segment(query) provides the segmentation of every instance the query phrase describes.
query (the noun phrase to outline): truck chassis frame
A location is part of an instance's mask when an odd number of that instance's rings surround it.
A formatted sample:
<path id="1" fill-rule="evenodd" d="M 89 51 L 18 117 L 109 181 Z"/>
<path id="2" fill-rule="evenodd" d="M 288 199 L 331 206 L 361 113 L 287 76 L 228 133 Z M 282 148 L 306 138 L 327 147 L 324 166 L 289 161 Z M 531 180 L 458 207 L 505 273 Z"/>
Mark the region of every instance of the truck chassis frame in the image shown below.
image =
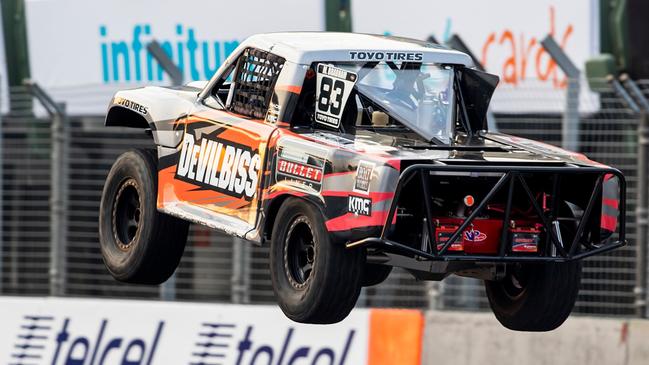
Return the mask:
<path id="1" fill-rule="evenodd" d="M 414 272 L 416 277 L 431 278 L 427 273 L 445 274 L 470 268 L 494 266 L 501 263 L 532 263 L 563 262 L 582 259 L 626 245 L 625 233 L 626 215 L 626 180 L 619 170 L 606 167 L 540 166 L 487 166 L 438 164 L 434 165 L 416 164 L 408 167 L 401 173 L 396 191 L 380 236 L 367 238 L 346 244 L 348 248 L 364 246 L 368 249 L 368 261 L 402 267 Z M 451 246 L 479 215 L 495 195 L 503 189 L 507 189 L 507 199 L 504 212 L 503 227 L 507 227 L 512 210 L 513 192 L 516 187 L 522 189 L 541 220 L 547 234 L 545 249 L 534 255 L 507 254 L 507 230 L 503 229 L 498 248 L 498 254 L 466 254 L 448 251 Z M 443 174 L 493 174 L 499 176 L 498 180 L 476 207 L 463 221 L 440 249 L 433 241 L 434 233 L 430 186 L 430 176 Z M 597 175 L 595 183 L 582 216 L 578 220 L 575 236 L 570 245 L 565 245 L 557 235 L 552 222 L 546 216 L 531 190 L 524 175 L 532 173 L 552 174 L 553 188 L 550 209 L 556 213 L 559 177 L 564 175 L 585 174 Z M 428 244 L 424 245 L 428 250 L 418 249 L 386 238 L 394 223 L 394 218 L 404 187 L 416 178 L 420 179 L 423 194 Z M 618 239 L 614 241 L 610 238 L 599 243 L 589 242 L 584 239 L 584 232 L 603 187 L 604 177 L 609 174 L 615 176 L 619 180 Z"/>

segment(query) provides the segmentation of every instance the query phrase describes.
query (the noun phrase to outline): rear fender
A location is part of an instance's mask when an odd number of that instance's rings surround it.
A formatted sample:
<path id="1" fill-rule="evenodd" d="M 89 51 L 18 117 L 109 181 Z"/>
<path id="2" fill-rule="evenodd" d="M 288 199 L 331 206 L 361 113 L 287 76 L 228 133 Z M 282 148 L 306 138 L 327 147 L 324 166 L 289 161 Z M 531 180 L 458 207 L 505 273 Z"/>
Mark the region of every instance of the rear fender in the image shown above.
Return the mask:
<path id="1" fill-rule="evenodd" d="M 277 214 L 281 206 L 287 199 L 292 198 L 299 199 L 316 207 L 325 218 L 325 207 L 321 197 L 315 195 L 303 194 L 293 191 L 287 191 L 274 197 L 265 205 L 262 213 L 258 229 L 262 232 L 261 236 L 263 237 L 262 244 L 272 238 L 272 232 Z"/>

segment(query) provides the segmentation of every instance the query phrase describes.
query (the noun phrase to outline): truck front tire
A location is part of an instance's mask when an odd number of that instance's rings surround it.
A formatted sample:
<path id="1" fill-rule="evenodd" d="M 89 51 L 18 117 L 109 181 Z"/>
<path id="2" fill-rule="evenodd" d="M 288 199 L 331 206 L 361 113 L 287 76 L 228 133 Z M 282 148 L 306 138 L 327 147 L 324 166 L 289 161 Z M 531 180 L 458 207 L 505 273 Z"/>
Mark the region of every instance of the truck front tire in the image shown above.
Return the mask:
<path id="1" fill-rule="evenodd" d="M 176 269 L 182 256 L 187 238 L 189 223 L 157 211 L 157 157 L 154 150 L 138 150 L 127 151 L 118 157 L 108 174 L 102 195 L 100 209 L 99 230 L 101 253 L 107 269 L 116 280 L 124 282 L 142 284 L 159 284 L 167 280 Z"/>
<path id="2" fill-rule="evenodd" d="M 332 241 L 326 228 L 322 214 L 314 205 L 298 198 L 288 198 L 279 209 L 273 226 L 270 254 L 270 268 L 273 287 L 279 306 L 288 318 L 298 322 L 307 323 L 327 324 L 339 322 L 347 316 L 354 306 L 360 293 L 365 258 L 364 251 L 360 249 L 346 249 L 344 244 L 338 244 Z"/>

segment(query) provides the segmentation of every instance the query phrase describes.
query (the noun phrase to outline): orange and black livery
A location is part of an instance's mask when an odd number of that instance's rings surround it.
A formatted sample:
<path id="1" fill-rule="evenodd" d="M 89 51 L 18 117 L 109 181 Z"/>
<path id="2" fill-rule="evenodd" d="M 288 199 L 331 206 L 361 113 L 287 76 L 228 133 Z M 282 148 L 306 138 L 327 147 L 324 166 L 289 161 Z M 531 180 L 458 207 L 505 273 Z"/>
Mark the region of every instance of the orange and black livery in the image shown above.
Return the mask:
<path id="1" fill-rule="evenodd" d="M 322 33 L 277 33 L 252 36 L 238 47 L 210 80 L 174 88 L 152 87 L 117 92 L 110 104 L 105 125 L 143 128 L 152 135 L 156 149 L 129 151 L 118 158 L 110 172 L 102 196 L 100 219 L 101 248 L 106 266 L 117 280 L 154 285 L 166 280 L 174 271 L 183 253 L 189 222 L 214 228 L 255 245 L 270 245 L 270 274 L 278 304 L 291 320 L 309 323 L 333 323 L 344 319 L 355 304 L 362 287 L 382 283 L 394 267 L 404 268 L 418 280 L 441 280 L 452 274 L 483 280 L 490 305 L 500 323 L 513 330 L 546 331 L 558 327 L 569 316 L 577 296 L 581 274 L 581 259 L 625 245 L 625 178 L 618 170 L 557 147 L 488 130 L 487 110 L 499 77 L 475 69 L 469 55 L 437 45 L 405 38 L 362 34 Z"/>

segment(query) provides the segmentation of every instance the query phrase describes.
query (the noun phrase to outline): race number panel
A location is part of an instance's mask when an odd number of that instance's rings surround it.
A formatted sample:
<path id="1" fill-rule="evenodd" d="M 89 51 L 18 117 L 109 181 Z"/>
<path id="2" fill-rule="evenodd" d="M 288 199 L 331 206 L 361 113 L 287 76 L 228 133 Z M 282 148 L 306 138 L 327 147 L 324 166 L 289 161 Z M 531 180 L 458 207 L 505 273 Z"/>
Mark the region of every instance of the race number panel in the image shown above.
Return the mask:
<path id="1" fill-rule="evenodd" d="M 357 79 L 357 74 L 326 64 L 317 64 L 316 107 L 315 118 L 317 123 L 336 128 L 340 126 L 341 117 L 345 107 L 348 98 Z"/>

